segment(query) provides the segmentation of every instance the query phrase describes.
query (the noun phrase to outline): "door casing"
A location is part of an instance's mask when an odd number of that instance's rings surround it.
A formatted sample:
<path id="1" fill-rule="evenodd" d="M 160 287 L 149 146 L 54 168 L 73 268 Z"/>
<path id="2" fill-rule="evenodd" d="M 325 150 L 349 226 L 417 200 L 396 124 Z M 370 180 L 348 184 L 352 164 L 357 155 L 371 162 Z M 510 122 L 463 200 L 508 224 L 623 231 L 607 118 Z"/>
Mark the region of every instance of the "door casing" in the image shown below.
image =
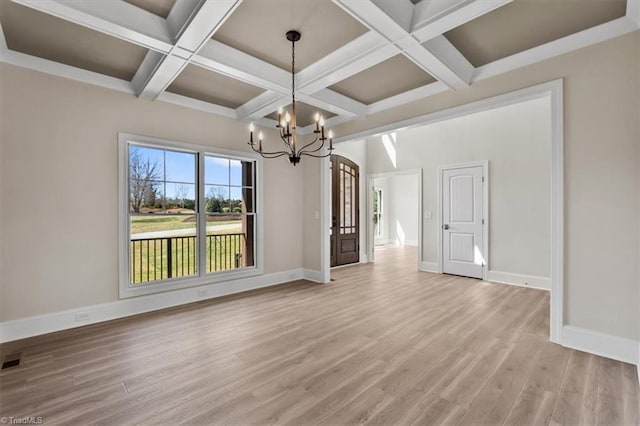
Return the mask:
<path id="1" fill-rule="evenodd" d="M 367 208 L 367 246 L 368 262 L 375 262 L 375 239 L 373 225 L 373 199 L 372 194 L 373 184 L 373 180 L 377 178 L 405 175 L 414 175 L 418 183 L 418 250 L 417 261 L 418 269 L 421 269 L 423 245 L 423 172 L 422 168 L 414 168 L 412 169 L 406 169 L 383 173 L 369 174 L 367 176 L 366 188 L 367 198 L 366 202 Z"/>

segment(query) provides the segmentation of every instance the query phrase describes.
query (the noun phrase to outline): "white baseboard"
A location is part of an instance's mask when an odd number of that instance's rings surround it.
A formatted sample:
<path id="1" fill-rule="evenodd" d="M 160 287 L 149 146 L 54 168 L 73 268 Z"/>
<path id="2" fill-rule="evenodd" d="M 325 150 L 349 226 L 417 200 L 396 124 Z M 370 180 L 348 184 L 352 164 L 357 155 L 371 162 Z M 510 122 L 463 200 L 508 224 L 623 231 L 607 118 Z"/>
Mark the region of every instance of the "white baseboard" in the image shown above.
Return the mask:
<path id="1" fill-rule="evenodd" d="M 0 323 L 0 343 L 6 342 L 106 321 L 217 297 L 275 285 L 300 279 L 313 276 L 317 272 L 300 269 L 292 270 L 262 275 L 167 292 L 125 299 L 107 303 L 83 307 L 15 320 Z M 87 320 L 77 321 L 76 316 L 79 312 L 88 315 Z"/>
<path id="2" fill-rule="evenodd" d="M 318 283 L 322 283 L 322 275 L 320 271 L 308 269 L 303 269 L 303 279 L 314 282 Z"/>
<path id="3" fill-rule="evenodd" d="M 610 335 L 572 326 L 564 326 L 562 330 L 561 343 L 563 346 L 620 361 L 640 366 L 640 343 L 634 340 Z"/>
<path id="4" fill-rule="evenodd" d="M 426 262 L 424 261 L 420 263 L 420 270 L 423 271 L 427 272 L 438 273 L 438 264 L 435 262 Z"/>
<path id="5" fill-rule="evenodd" d="M 497 283 L 508 284 L 539 289 L 550 291 L 551 285 L 551 278 L 536 276 L 491 270 L 487 272 L 486 281 L 496 282 Z"/>

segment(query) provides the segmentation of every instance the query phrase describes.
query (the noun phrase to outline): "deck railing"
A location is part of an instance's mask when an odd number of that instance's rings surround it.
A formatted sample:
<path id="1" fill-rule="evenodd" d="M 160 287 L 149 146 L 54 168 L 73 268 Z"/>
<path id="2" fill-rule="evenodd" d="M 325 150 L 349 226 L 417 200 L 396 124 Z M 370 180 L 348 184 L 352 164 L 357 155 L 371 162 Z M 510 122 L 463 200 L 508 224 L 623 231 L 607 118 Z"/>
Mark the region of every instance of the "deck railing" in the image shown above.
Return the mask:
<path id="1" fill-rule="evenodd" d="M 130 243 L 130 281 L 134 284 L 193 275 L 197 273 L 198 262 L 196 236 L 174 236 L 167 237 L 132 239 Z M 206 239 L 206 267 L 208 273 L 233 269 L 242 267 L 242 260 L 245 244 L 245 235 L 241 233 L 232 233 L 230 234 L 207 234 Z"/>

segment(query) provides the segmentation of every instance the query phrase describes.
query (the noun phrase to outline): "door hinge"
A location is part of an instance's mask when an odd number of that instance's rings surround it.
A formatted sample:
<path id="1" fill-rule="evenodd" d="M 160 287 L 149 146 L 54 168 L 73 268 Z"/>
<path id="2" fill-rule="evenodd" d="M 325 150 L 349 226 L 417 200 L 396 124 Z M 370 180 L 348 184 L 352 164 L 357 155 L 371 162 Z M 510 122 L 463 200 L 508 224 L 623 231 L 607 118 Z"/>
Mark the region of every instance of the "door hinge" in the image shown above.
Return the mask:
<path id="1" fill-rule="evenodd" d="M 485 182 L 485 178 L 483 175 L 482 180 L 482 182 Z"/>
<path id="2" fill-rule="evenodd" d="M 483 218 L 482 220 L 482 224 L 484 225 L 485 224 L 485 220 Z"/>

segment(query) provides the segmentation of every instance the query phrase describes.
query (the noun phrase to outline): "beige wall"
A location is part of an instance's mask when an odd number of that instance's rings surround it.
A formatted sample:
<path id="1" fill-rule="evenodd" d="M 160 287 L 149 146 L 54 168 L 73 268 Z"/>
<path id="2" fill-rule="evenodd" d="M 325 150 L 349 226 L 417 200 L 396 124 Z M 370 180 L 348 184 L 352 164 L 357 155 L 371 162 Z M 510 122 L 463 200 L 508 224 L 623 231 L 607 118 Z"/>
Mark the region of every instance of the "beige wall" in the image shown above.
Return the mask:
<path id="1" fill-rule="evenodd" d="M 1 120 L 0 185 L 2 253 L 0 266 L 2 294 L 0 320 L 3 321 L 118 300 L 118 283 L 117 134 L 121 131 L 243 151 L 248 149 L 246 144 L 247 124 L 241 122 L 165 103 L 141 100 L 129 95 L 7 65 L 0 65 Z M 264 209 L 265 273 L 297 269 L 302 266 L 302 191 L 303 169 L 289 166 L 286 159 L 264 162 Z M 267 136 L 275 140 L 276 134 L 268 129 Z"/>
<path id="2" fill-rule="evenodd" d="M 445 93 L 345 124 L 335 129 L 335 135 L 344 136 L 401 120 L 564 77 L 565 173 L 565 323 L 590 330 L 633 339 L 638 337 L 639 230 L 640 140 L 639 122 L 640 31 L 625 36 L 476 83 L 470 88 Z M 311 189 L 315 185 L 307 179 L 304 186 Z M 312 239 L 304 244 L 317 242 Z"/>
<path id="3" fill-rule="evenodd" d="M 551 112 L 550 99 L 546 97 L 401 131 L 386 137 L 386 143 L 393 145 L 396 154 L 395 167 L 380 137 L 367 139 L 369 169 L 372 174 L 397 170 L 421 168 L 423 172 L 423 211 L 432 211 L 432 219 L 423 219 L 423 261 L 437 263 L 437 235 L 439 231 L 437 217 L 437 176 L 439 166 L 489 160 L 489 270 L 546 277 L 550 276 L 551 151 Z"/>

